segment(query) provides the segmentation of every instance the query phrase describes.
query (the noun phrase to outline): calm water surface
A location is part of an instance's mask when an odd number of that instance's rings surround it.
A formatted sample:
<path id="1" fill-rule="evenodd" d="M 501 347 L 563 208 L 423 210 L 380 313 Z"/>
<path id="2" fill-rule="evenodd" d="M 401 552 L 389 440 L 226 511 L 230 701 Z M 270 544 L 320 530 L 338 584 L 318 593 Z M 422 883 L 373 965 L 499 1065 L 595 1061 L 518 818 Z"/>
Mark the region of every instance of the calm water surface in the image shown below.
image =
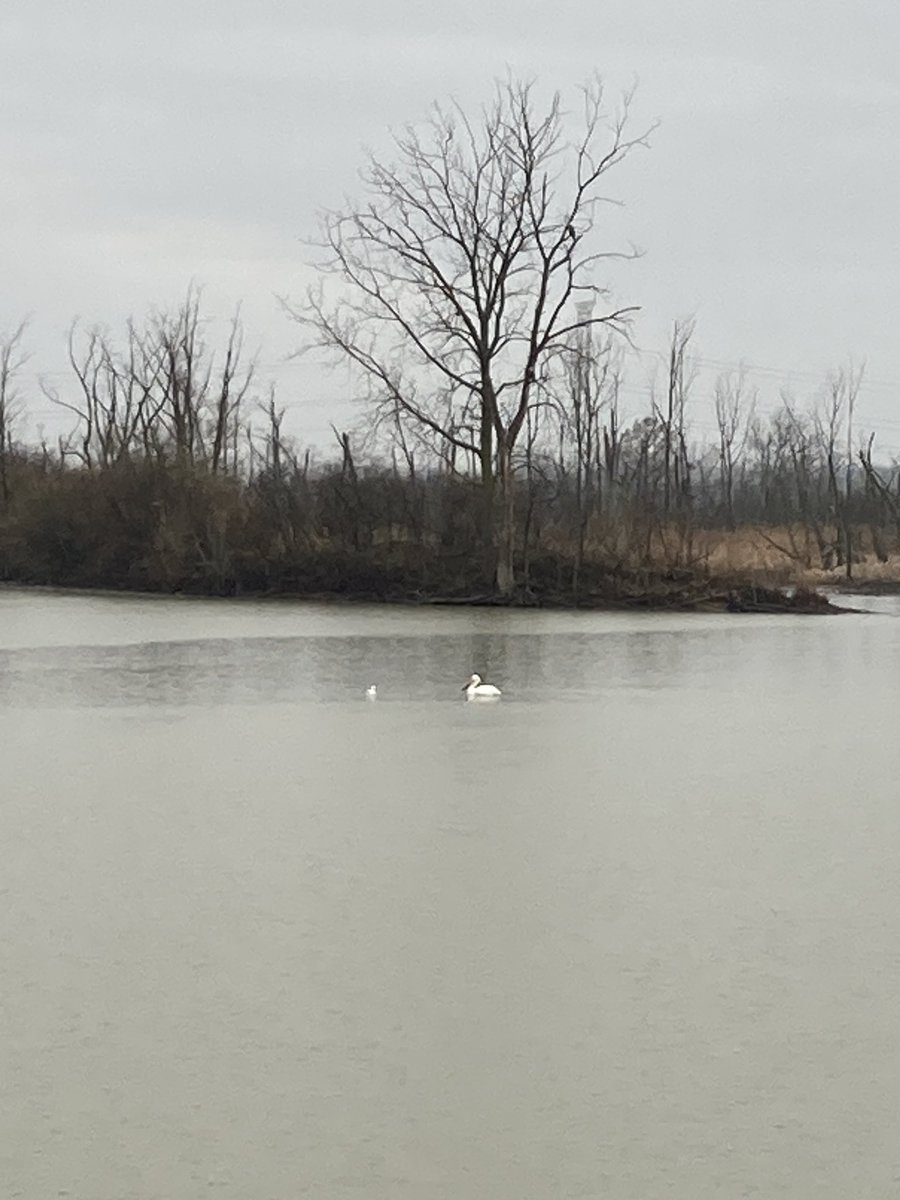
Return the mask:
<path id="1" fill-rule="evenodd" d="M 351 1200 L 561 1200 L 883 1199 L 900 1194 L 900 1074 L 897 1051 L 900 977 L 900 601 L 864 600 L 875 614 L 820 618 L 461 612 L 0 593 L 0 1191 L 4 1197 L 94 1200 Z M 473 669 L 505 688 L 500 704 L 467 704 L 458 690 Z"/>

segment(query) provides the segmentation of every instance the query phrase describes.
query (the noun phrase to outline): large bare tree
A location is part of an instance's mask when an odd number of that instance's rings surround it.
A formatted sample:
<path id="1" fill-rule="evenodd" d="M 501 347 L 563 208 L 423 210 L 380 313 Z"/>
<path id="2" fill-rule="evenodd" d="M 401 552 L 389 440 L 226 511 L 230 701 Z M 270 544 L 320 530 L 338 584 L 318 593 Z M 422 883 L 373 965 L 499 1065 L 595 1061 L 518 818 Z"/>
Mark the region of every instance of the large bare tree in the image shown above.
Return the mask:
<path id="1" fill-rule="evenodd" d="M 324 348 L 352 361 L 367 382 L 367 395 L 381 415 L 399 420 L 445 453 L 451 447 L 474 464 L 484 497 L 483 537 L 498 591 L 508 593 L 514 585 L 513 450 L 554 363 L 582 329 L 598 325 L 624 332 L 635 307 L 613 307 L 596 270 L 603 259 L 633 257 L 635 252 L 602 248 L 596 238 L 604 177 L 636 147 L 646 145 L 649 130 L 631 133 L 631 93 L 623 95 L 614 112 L 608 111 L 599 78 L 582 87 L 575 139 L 558 93 L 540 107 L 534 84 L 510 79 L 497 84 L 492 100 L 473 120 L 456 104 L 434 106 L 427 122 L 394 135 L 394 160 L 388 163 L 370 153 L 362 175 L 364 198 L 321 217 L 321 279 L 301 304 L 285 304 L 305 329 L 305 346 Z M 591 297 L 601 302 L 588 316 L 580 315 L 573 302 Z"/>

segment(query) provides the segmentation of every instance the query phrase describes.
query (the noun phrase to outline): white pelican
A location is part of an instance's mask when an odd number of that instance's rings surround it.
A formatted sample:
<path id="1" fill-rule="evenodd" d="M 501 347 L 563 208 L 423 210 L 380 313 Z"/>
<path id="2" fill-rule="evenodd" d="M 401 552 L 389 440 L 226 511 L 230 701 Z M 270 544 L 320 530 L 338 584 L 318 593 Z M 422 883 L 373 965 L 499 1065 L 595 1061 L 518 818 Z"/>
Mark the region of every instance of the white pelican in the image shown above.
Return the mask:
<path id="1" fill-rule="evenodd" d="M 375 700 L 377 697 L 377 688 L 375 684 L 371 684 L 366 691 L 366 698 L 370 700 Z"/>
<path id="2" fill-rule="evenodd" d="M 468 699 L 479 698 L 496 698 L 501 696 L 501 690 L 492 684 L 486 684 L 482 682 L 480 675 L 474 672 L 469 681 L 461 690 L 465 692 Z"/>

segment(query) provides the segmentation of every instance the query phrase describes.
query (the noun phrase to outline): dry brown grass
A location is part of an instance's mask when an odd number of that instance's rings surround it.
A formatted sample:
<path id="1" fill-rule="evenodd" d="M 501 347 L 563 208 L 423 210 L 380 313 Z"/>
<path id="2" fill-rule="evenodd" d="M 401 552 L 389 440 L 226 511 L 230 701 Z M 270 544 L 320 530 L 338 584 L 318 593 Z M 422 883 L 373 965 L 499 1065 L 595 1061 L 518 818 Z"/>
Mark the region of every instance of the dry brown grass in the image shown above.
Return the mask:
<path id="1" fill-rule="evenodd" d="M 724 576 L 741 575 L 776 585 L 824 586 L 845 582 L 845 571 L 842 566 L 831 569 L 821 568 L 817 545 L 810 532 L 804 527 L 744 527 L 735 531 L 715 530 L 697 532 L 694 543 L 704 551 L 703 560 L 711 574 Z M 861 581 L 900 582 L 900 552 L 892 552 L 884 563 L 873 552 L 867 533 L 860 530 L 854 538 L 860 556 L 853 563 L 852 578 Z"/>
<path id="2" fill-rule="evenodd" d="M 723 580 L 738 580 L 764 587 L 798 587 L 815 588 L 847 584 L 843 565 L 822 568 L 822 552 L 813 530 L 800 524 L 775 526 L 743 526 L 734 531 L 656 524 L 651 531 L 632 523 L 596 519 L 589 524 L 585 544 L 586 561 L 634 570 L 692 570 Z M 854 554 L 852 578 L 860 583 L 900 583 L 900 547 L 893 548 L 886 562 L 880 561 L 874 551 L 867 528 L 853 530 Z M 534 554 L 548 553 L 569 561 L 575 556 L 575 545 L 570 529 L 551 526 L 543 530 Z M 839 532 L 832 528 L 822 532 L 823 539 L 832 547 L 839 541 Z"/>

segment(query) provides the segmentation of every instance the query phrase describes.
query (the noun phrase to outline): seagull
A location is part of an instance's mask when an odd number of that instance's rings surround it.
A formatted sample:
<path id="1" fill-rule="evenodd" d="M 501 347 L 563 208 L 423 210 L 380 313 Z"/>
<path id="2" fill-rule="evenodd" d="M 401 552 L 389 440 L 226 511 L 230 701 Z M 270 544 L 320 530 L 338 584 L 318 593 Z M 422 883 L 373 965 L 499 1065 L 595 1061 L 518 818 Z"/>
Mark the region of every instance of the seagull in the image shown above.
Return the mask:
<path id="1" fill-rule="evenodd" d="M 368 687 L 365 694 L 367 699 L 371 700 L 375 700 L 377 697 L 377 686 L 373 684 Z"/>
<path id="2" fill-rule="evenodd" d="M 461 690 L 466 693 L 467 699 L 480 698 L 498 698 L 502 694 L 499 688 L 491 684 L 486 684 L 482 682 L 480 675 L 474 672 L 469 681 Z"/>

